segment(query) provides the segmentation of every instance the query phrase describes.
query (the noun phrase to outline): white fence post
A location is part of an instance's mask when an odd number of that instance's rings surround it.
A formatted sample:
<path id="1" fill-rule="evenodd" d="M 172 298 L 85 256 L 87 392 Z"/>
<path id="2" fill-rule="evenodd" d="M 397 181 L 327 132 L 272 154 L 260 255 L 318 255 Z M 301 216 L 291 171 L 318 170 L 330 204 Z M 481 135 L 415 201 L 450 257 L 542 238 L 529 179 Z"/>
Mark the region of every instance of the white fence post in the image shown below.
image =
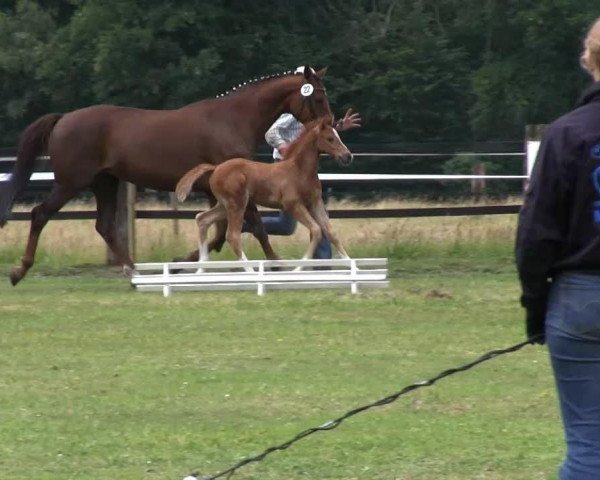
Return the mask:
<path id="1" fill-rule="evenodd" d="M 526 152 L 524 166 L 524 173 L 528 178 L 523 182 L 524 186 L 524 190 L 527 188 L 531 174 L 537 155 L 540 145 L 544 129 L 547 126 L 544 124 L 536 124 L 532 125 L 527 125 L 525 130 L 526 142 Z"/>

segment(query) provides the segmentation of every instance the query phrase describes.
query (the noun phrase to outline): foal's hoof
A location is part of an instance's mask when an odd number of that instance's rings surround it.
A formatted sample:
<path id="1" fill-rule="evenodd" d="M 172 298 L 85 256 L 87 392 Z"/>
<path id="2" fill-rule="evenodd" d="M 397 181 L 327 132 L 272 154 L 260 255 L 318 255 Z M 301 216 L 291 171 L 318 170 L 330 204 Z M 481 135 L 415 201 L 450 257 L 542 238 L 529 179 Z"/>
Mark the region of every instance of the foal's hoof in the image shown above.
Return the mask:
<path id="1" fill-rule="evenodd" d="M 9 276 L 12 286 L 15 286 L 22 280 L 23 276 L 20 271 L 20 268 L 15 268 L 10 274 Z"/>
<path id="2" fill-rule="evenodd" d="M 171 263 L 192 262 L 197 262 L 198 258 L 196 256 L 195 260 L 193 257 L 187 256 L 189 257 L 176 257 L 172 259 Z M 174 268 L 170 270 L 170 272 L 175 274 L 184 272 L 183 271 L 183 269 L 179 268 Z"/>

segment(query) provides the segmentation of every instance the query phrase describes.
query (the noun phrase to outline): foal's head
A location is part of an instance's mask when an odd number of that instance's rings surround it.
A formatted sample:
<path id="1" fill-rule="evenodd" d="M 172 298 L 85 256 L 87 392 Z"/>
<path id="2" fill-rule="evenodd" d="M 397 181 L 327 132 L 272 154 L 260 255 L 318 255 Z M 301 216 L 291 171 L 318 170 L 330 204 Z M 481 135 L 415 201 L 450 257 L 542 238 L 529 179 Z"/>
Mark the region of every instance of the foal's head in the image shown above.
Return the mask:
<path id="1" fill-rule="evenodd" d="M 337 131 L 332 125 L 333 121 L 333 117 L 327 116 L 315 122 L 313 128 L 316 134 L 316 145 L 319 151 L 319 152 L 327 154 L 334 158 L 337 162 L 343 166 L 349 166 L 353 159 L 353 155 L 342 141 Z"/>

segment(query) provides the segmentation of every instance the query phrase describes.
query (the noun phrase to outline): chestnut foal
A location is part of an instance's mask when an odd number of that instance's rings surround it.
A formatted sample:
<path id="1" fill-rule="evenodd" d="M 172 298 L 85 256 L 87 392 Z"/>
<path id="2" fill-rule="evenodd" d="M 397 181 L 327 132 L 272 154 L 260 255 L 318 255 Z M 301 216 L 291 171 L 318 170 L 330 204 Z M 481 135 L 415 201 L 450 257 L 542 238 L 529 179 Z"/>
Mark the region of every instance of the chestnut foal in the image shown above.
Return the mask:
<path id="1" fill-rule="evenodd" d="M 312 258 L 315 249 L 323 234 L 332 242 L 343 258 L 349 257 L 333 231 L 321 195 L 321 184 L 317 173 L 320 153 L 326 153 L 333 157 L 342 165 L 347 166 L 352 162 L 352 155 L 332 126 L 331 116 L 305 124 L 304 132 L 292 145 L 282 160 L 273 164 L 252 161 L 244 158 L 232 158 L 218 165 L 200 164 L 185 174 L 177 184 L 176 191 L 179 201 L 185 200 L 196 182 L 204 175 L 210 175 L 209 182 L 210 190 L 218 202 L 214 207 L 195 216 L 199 231 L 200 260 L 208 260 L 208 229 L 213 223 L 226 218 L 228 223 L 226 238 L 238 259 L 247 260 L 241 245 L 241 233 L 245 210 L 249 202 L 262 206 L 285 210 L 310 230 L 310 244 L 303 258 Z"/>

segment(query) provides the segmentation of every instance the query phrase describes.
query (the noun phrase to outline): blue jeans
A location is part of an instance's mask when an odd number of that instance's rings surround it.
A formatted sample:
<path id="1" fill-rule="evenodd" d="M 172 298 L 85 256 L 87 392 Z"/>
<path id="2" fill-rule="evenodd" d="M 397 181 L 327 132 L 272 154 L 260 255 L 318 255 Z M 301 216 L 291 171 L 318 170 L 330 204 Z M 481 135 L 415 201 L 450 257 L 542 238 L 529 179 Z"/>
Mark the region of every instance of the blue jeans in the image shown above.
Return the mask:
<path id="1" fill-rule="evenodd" d="M 278 216 L 270 216 L 262 218 L 267 234 L 271 235 L 288 236 L 292 235 L 295 231 L 297 226 L 297 222 L 291 215 L 284 211 L 280 211 Z M 331 242 L 323 236 L 316 247 L 313 258 L 318 259 L 331 259 L 332 255 Z M 244 223 L 242 231 L 246 232 L 249 231 L 245 221 Z"/>
<path id="2" fill-rule="evenodd" d="M 560 480 L 600 480 L 600 274 L 574 273 L 564 273 L 557 276 L 553 283 L 546 318 L 546 336 L 559 399 L 567 449 L 566 457 L 560 469 Z"/>

